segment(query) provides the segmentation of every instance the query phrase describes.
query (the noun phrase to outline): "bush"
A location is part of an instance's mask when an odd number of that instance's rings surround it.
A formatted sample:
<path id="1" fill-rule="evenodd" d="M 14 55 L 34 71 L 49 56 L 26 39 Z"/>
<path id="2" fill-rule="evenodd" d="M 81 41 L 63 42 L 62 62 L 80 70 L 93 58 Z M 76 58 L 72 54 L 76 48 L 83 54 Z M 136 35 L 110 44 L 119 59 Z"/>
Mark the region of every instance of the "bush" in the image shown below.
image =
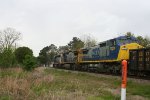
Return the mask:
<path id="1" fill-rule="evenodd" d="M 17 63 L 23 64 L 23 60 L 24 60 L 26 55 L 30 55 L 33 56 L 33 52 L 30 48 L 26 47 L 20 47 L 15 50 L 15 54 L 16 60 L 19 62 Z"/>
<path id="2" fill-rule="evenodd" d="M 16 63 L 15 56 L 13 50 L 9 49 L 5 49 L 1 54 L 0 52 L 0 67 L 5 68 L 11 67 L 15 65 Z"/>
<path id="3" fill-rule="evenodd" d="M 24 60 L 23 61 L 23 69 L 27 71 L 30 71 L 34 69 L 36 64 L 36 62 L 34 57 L 30 55 L 26 55 Z"/>

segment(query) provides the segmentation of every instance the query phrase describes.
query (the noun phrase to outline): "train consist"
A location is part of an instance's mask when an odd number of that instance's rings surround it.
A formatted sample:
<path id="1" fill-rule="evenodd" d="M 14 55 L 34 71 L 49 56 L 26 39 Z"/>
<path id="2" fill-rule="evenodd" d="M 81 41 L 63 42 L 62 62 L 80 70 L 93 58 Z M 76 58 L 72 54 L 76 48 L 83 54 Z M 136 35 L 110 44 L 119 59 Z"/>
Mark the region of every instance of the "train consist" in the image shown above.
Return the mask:
<path id="1" fill-rule="evenodd" d="M 148 75 L 150 72 L 150 49 L 145 49 L 140 45 L 139 45 L 137 40 L 135 37 L 131 36 L 122 36 L 102 42 L 95 46 L 87 48 L 82 48 L 78 50 L 74 51 L 68 51 L 61 53 L 54 58 L 54 63 L 53 65 L 54 67 L 63 68 L 74 70 L 81 70 L 90 71 L 103 72 L 107 73 L 120 74 L 121 72 L 121 62 L 122 60 L 126 60 L 129 62 L 128 73 L 128 74 L 135 75 Z"/>

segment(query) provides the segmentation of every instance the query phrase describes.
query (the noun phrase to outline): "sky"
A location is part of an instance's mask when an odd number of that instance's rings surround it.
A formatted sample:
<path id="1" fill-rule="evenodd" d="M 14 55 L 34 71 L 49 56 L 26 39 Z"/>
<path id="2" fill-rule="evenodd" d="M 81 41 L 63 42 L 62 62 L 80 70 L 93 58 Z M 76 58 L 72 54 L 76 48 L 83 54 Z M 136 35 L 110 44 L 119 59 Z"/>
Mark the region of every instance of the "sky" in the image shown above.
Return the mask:
<path id="1" fill-rule="evenodd" d="M 145 37 L 146 36 L 150 37 L 150 0 L 0 0 L 0 30 L 10 27 L 14 28 L 22 34 L 22 39 L 18 42 L 20 46 L 27 46 L 33 50 L 35 56 L 37 56 L 42 48 L 51 44 L 55 44 L 57 46 L 61 46 L 66 45 L 71 41 L 73 37 L 80 37 L 86 34 L 89 34 L 96 38 L 99 43 L 108 39 L 114 38 L 127 32 L 133 32 L 136 36 L 140 35 Z"/>

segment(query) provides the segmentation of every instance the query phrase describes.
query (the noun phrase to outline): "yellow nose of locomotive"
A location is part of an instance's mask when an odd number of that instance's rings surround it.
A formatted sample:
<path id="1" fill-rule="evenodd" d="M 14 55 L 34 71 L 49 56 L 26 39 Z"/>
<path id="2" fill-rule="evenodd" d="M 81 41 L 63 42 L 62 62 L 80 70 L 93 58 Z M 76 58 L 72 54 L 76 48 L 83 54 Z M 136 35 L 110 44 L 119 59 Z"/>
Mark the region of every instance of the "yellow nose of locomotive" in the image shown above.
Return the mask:
<path id="1" fill-rule="evenodd" d="M 129 59 L 129 50 L 143 48 L 143 46 L 142 46 L 137 43 L 131 43 L 129 44 L 128 44 L 120 46 L 120 49 L 118 55 L 118 59 L 116 59 L 120 61 L 124 59 L 127 60 Z"/>

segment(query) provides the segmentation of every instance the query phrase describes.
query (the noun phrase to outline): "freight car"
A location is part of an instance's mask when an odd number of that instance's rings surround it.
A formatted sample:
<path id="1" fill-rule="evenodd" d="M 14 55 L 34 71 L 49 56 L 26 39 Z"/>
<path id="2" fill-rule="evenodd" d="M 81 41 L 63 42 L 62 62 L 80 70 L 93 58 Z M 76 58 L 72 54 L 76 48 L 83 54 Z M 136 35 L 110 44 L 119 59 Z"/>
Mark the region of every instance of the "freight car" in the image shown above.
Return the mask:
<path id="1" fill-rule="evenodd" d="M 69 51 L 59 55 L 59 57 L 61 60 L 60 62 L 54 61 L 54 67 L 59 66 L 60 68 L 64 68 L 66 65 L 69 66 L 68 68 L 76 70 L 90 70 L 100 72 L 104 72 L 113 73 L 117 74 L 121 72 L 121 62 L 123 59 L 128 60 L 129 60 L 129 51 L 133 49 L 138 49 L 143 48 L 142 46 L 138 44 L 138 42 L 136 38 L 132 36 L 122 36 L 102 42 L 97 45 L 93 47 L 85 48 L 80 49 L 76 51 Z M 56 59 L 58 59 L 57 55 L 55 58 Z M 62 55 L 66 55 L 67 56 L 62 56 Z M 67 60 L 62 60 L 62 59 L 66 59 Z"/>
<path id="2" fill-rule="evenodd" d="M 138 49 L 130 50 L 129 66 L 128 69 L 130 71 L 128 71 L 130 75 L 142 76 L 146 76 L 144 75 L 149 76 L 150 76 L 150 48 L 140 48 L 142 49 Z"/>

